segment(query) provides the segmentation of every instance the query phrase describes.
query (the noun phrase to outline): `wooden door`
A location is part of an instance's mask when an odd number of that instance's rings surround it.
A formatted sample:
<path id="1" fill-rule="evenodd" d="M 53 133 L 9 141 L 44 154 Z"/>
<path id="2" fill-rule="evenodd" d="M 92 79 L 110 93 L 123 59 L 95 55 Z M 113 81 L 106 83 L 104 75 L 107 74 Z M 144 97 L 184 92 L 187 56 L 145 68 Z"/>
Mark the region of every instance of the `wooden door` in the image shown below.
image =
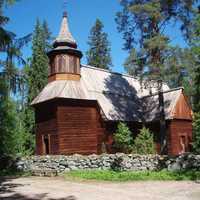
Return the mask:
<path id="1" fill-rule="evenodd" d="M 49 155 L 51 153 L 50 148 L 50 135 L 48 134 L 49 135 L 44 135 L 42 136 L 43 144 L 43 154 L 45 155 Z"/>

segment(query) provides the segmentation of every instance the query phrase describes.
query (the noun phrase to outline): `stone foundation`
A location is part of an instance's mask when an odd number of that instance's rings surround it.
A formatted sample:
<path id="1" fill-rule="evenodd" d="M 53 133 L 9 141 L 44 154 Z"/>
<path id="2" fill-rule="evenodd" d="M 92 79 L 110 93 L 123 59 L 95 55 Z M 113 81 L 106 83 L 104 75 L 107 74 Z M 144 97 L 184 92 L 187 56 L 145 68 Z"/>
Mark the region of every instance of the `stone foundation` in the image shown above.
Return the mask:
<path id="1" fill-rule="evenodd" d="M 16 161 L 16 165 L 17 169 L 24 171 L 33 171 L 31 172 L 40 171 L 51 171 L 60 173 L 63 172 L 73 170 L 94 169 L 98 169 L 109 170 L 109 169 L 126 171 L 130 170 L 134 171 L 147 170 L 160 170 L 165 169 L 173 171 L 174 170 L 200 170 L 200 155 L 186 154 L 174 157 L 167 156 L 153 155 L 134 155 L 130 154 L 130 155 L 119 153 L 121 154 L 109 154 L 95 155 L 83 156 L 79 155 L 65 156 L 59 155 L 61 156 L 36 156 L 21 158 Z"/>

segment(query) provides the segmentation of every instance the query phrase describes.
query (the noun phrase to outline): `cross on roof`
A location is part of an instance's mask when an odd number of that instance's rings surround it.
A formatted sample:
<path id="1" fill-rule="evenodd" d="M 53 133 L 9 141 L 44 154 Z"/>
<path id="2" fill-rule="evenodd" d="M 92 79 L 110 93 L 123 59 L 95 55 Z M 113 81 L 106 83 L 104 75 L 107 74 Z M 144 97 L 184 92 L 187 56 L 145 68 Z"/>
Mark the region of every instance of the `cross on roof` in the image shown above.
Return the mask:
<path id="1" fill-rule="evenodd" d="M 67 4 L 68 4 L 67 0 L 64 0 L 63 3 L 63 10 L 64 10 L 63 14 L 66 18 L 67 16 Z"/>
<path id="2" fill-rule="evenodd" d="M 67 0 L 64 0 L 63 3 L 63 9 L 66 10 L 67 8 L 67 4 L 68 4 Z"/>

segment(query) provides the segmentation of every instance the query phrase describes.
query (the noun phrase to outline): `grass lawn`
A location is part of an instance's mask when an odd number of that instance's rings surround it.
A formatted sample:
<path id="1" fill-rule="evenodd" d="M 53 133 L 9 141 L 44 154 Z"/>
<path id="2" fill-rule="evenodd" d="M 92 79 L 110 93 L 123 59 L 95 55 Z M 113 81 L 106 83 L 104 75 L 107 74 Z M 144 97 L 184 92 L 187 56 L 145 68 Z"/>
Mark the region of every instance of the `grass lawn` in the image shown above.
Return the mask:
<path id="1" fill-rule="evenodd" d="M 107 170 L 83 170 L 79 171 L 71 171 L 64 174 L 65 179 L 69 179 L 89 180 L 110 181 L 122 181 L 120 182 L 127 181 L 142 181 L 151 180 L 168 181 L 172 180 L 176 181 L 187 180 L 200 180 L 200 171 L 184 171 L 170 172 L 165 170 L 157 172 L 155 171 L 149 172 L 151 171 L 129 171 L 131 172 L 126 171 L 122 172 Z"/>

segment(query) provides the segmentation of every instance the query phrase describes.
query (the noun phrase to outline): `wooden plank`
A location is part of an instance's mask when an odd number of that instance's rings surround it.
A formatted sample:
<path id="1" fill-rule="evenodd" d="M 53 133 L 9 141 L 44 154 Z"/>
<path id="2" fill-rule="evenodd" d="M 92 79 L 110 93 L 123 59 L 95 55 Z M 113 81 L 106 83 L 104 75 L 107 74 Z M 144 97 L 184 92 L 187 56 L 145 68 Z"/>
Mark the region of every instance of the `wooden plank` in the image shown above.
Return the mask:
<path id="1" fill-rule="evenodd" d="M 80 79 L 80 75 L 79 74 L 75 74 L 69 73 L 68 74 L 64 73 L 63 74 L 61 73 L 59 74 L 54 74 L 48 77 L 48 82 L 50 82 L 58 80 L 68 80 L 79 81 Z"/>
<path id="2" fill-rule="evenodd" d="M 66 153 L 73 153 L 71 152 L 84 154 L 93 153 L 97 153 L 98 142 L 102 140 L 98 140 L 98 136 L 104 134 L 104 130 L 101 124 L 100 117 L 97 107 L 96 107 L 89 105 L 87 106 L 86 101 L 84 106 L 80 105 L 74 106 L 70 106 L 62 105 L 58 106 L 57 112 L 58 118 L 57 116 L 59 134 L 59 138 L 60 150 L 61 154 Z"/>
<path id="3" fill-rule="evenodd" d="M 190 151 L 191 145 L 190 147 L 192 140 L 192 122 L 189 120 L 173 120 L 170 122 L 169 131 L 169 142 L 168 148 L 169 154 L 173 155 L 177 155 L 181 153 L 182 150 L 180 142 L 180 139 L 183 135 L 186 139 L 186 151 Z"/>
<path id="4" fill-rule="evenodd" d="M 182 93 L 179 98 L 174 109 L 172 111 L 172 115 L 173 119 L 179 119 L 192 120 L 192 110 L 186 98 L 183 93 Z"/>
<path id="5" fill-rule="evenodd" d="M 105 133 L 105 130 L 102 124 L 101 118 L 98 107 L 93 103 L 86 101 L 82 101 L 81 103 L 77 101 L 65 101 L 62 99 L 58 99 L 57 101 L 53 101 L 50 103 L 42 104 L 42 106 L 38 106 L 36 111 L 37 129 L 36 127 L 37 137 L 37 154 L 43 154 L 44 152 L 42 149 L 44 145 L 42 145 L 42 139 L 43 135 L 49 135 L 51 143 L 50 144 L 50 150 L 51 154 L 67 154 L 78 153 L 82 154 L 97 153 L 102 153 L 100 148 L 103 140 L 102 139 Z"/>

